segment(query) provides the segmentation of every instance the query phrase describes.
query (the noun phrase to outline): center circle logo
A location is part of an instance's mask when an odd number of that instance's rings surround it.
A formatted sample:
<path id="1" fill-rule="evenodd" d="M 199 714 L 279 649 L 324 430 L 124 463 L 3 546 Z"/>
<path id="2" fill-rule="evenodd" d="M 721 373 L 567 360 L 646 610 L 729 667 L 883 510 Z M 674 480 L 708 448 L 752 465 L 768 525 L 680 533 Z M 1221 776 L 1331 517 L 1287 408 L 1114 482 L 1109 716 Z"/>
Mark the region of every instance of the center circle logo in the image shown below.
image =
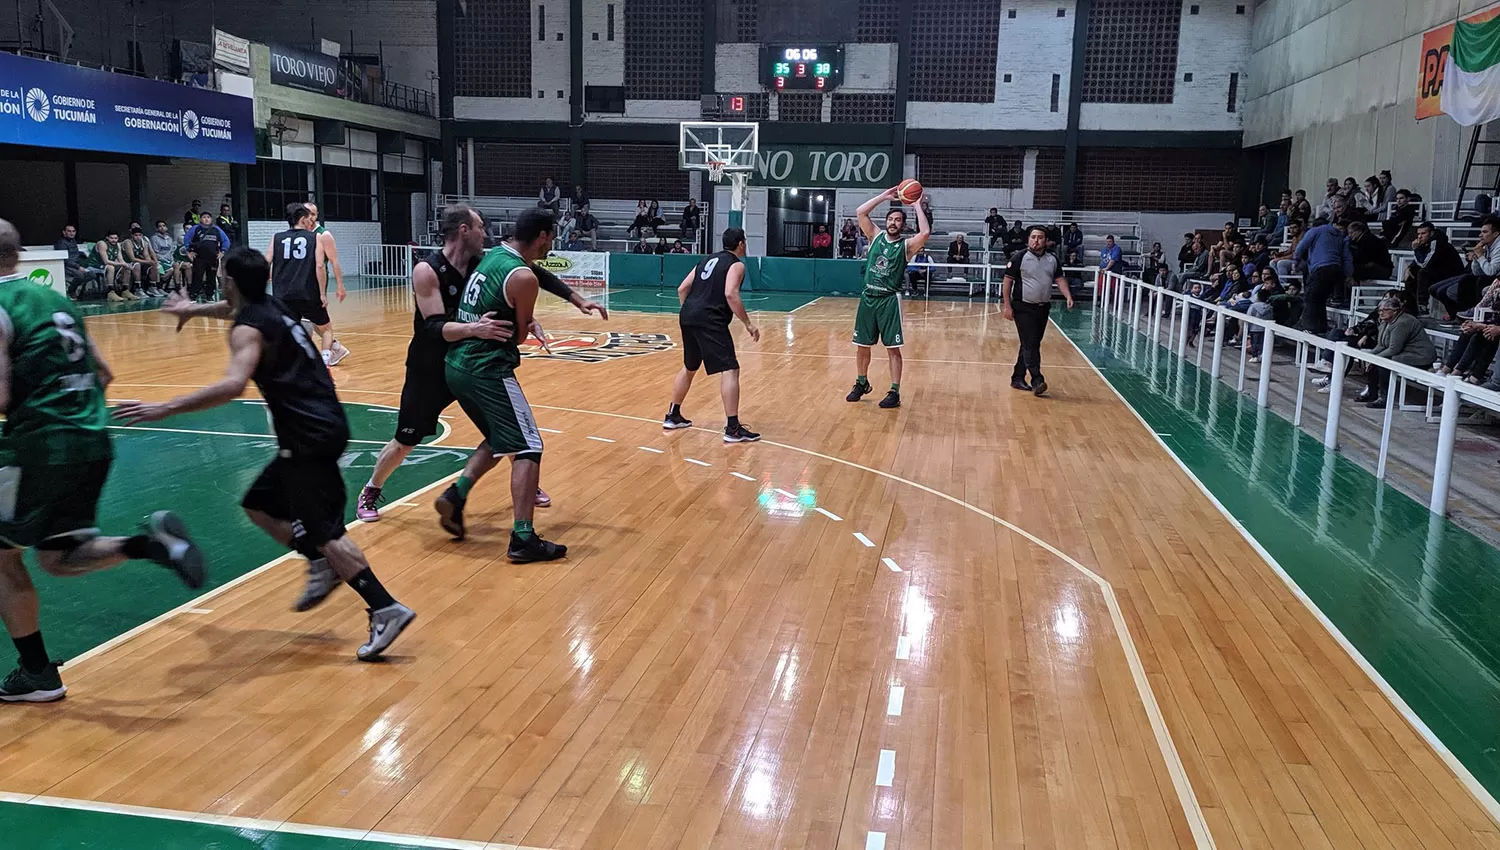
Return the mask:
<path id="1" fill-rule="evenodd" d="M 182 126 L 184 135 L 189 139 L 196 139 L 200 131 L 200 123 L 198 117 L 195 112 L 191 110 L 186 110 L 182 116 Z"/>
<path id="2" fill-rule="evenodd" d="M 41 88 L 33 87 L 26 92 L 25 101 L 28 114 L 33 121 L 44 122 L 49 118 L 51 109 L 49 97 Z"/>

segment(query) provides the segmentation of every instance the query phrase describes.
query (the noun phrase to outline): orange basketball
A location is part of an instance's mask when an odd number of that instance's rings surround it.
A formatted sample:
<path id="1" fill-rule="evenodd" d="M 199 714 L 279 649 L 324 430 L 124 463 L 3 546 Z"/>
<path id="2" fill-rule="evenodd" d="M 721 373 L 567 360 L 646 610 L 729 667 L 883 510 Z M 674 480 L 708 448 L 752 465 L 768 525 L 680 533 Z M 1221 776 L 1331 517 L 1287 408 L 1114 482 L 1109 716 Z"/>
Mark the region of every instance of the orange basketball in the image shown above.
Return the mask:
<path id="1" fill-rule="evenodd" d="M 906 204 L 914 204 L 922 197 L 923 191 L 922 185 L 914 179 L 905 179 L 897 186 L 897 196 L 899 200 Z"/>

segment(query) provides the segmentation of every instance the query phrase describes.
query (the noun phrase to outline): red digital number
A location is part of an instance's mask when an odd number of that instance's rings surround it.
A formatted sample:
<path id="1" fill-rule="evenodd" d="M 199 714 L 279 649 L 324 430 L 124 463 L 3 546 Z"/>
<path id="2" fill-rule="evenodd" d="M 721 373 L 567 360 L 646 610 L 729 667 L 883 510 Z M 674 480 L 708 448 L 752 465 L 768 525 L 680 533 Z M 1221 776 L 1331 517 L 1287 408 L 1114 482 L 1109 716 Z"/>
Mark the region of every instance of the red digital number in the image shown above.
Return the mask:
<path id="1" fill-rule="evenodd" d="M 798 78 L 806 77 L 807 67 L 806 63 L 799 63 L 796 64 L 795 73 Z"/>
<path id="2" fill-rule="evenodd" d="M 781 89 L 785 88 L 786 82 L 786 78 L 783 76 L 777 76 L 775 81 L 775 85 L 777 89 Z"/>
<path id="3" fill-rule="evenodd" d="M 731 112 L 741 113 L 745 111 L 745 104 L 743 96 L 732 96 L 729 103 L 729 108 Z"/>
<path id="4" fill-rule="evenodd" d="M 816 88 L 820 90 L 825 88 L 826 78 L 822 77 L 816 77 Z"/>

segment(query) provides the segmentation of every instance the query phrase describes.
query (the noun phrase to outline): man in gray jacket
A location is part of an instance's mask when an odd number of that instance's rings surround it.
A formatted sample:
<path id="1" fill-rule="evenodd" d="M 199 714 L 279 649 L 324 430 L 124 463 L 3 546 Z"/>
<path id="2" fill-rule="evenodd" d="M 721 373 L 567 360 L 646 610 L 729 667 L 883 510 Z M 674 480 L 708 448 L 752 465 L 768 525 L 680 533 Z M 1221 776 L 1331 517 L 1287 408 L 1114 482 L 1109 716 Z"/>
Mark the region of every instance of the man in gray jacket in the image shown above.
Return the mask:
<path id="1" fill-rule="evenodd" d="M 1378 305 L 1379 325 L 1376 346 L 1370 353 L 1406 365 L 1425 370 L 1431 368 L 1437 356 L 1435 347 L 1418 317 L 1404 311 L 1400 299 L 1388 295 Z M 1367 387 L 1356 399 L 1371 408 L 1384 408 L 1388 402 L 1385 392 L 1389 377 L 1386 369 L 1370 364 L 1367 369 Z"/>

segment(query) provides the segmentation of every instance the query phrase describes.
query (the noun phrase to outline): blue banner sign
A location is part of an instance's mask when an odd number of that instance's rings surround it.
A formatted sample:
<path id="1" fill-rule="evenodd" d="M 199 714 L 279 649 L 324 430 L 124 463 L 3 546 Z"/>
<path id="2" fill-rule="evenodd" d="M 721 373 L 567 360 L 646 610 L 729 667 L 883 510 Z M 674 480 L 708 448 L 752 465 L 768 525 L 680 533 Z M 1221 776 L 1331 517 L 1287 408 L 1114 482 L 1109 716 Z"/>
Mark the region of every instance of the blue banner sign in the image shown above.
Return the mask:
<path id="1" fill-rule="evenodd" d="M 254 163 L 255 151 L 252 99 L 163 82 L 23 57 L 0 51 L 0 143 L 232 162 Z"/>

